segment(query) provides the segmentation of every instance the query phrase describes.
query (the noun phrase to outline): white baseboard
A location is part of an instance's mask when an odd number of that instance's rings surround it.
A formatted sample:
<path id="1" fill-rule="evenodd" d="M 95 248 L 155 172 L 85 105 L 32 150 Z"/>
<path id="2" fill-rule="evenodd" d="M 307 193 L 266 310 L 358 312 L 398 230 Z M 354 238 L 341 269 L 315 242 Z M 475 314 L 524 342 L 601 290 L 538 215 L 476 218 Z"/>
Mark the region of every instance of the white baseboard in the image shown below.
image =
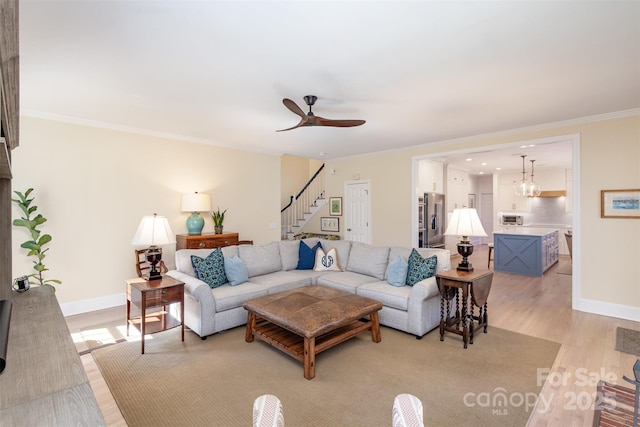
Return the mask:
<path id="1" fill-rule="evenodd" d="M 595 314 L 624 319 L 633 321 L 640 322 L 640 307 L 629 306 L 618 304 L 599 301 L 579 298 L 574 309 Z"/>
<path id="2" fill-rule="evenodd" d="M 126 305 L 126 293 L 119 293 L 119 294 L 73 302 L 60 304 L 62 312 L 65 317 L 113 307 Z"/>

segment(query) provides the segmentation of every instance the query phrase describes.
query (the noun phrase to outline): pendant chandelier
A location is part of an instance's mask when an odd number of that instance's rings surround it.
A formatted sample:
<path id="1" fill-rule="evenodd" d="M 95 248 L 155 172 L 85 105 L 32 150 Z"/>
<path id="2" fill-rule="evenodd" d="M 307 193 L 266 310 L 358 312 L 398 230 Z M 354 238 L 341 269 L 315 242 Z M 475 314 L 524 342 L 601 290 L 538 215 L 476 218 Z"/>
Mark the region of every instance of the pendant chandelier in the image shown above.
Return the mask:
<path id="1" fill-rule="evenodd" d="M 521 196 L 526 196 L 528 191 L 529 183 L 526 178 L 525 161 L 526 155 L 521 155 L 522 161 L 522 181 L 514 181 L 514 191 L 516 195 Z"/>
<path id="2" fill-rule="evenodd" d="M 535 160 L 530 160 L 531 164 L 531 179 L 528 186 L 526 195 L 529 197 L 536 197 L 540 195 L 541 191 L 540 185 L 534 182 L 534 164 Z"/>
<path id="3" fill-rule="evenodd" d="M 521 155 L 522 161 L 522 177 L 521 181 L 514 182 L 514 190 L 515 194 L 519 196 L 532 197 L 536 197 L 540 195 L 541 191 L 539 184 L 535 183 L 534 178 L 534 164 L 535 160 L 530 160 L 531 164 L 531 179 L 527 180 L 526 172 L 525 167 L 525 161 L 526 155 Z"/>

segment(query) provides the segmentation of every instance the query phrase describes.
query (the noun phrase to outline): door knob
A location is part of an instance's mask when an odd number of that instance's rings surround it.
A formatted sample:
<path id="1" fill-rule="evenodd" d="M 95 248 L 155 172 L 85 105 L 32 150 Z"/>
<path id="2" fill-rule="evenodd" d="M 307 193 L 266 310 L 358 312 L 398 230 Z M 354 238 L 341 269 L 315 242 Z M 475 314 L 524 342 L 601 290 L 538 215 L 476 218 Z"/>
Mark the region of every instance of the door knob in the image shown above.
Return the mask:
<path id="1" fill-rule="evenodd" d="M 352 229 L 351 228 L 347 228 L 347 231 L 351 231 Z"/>

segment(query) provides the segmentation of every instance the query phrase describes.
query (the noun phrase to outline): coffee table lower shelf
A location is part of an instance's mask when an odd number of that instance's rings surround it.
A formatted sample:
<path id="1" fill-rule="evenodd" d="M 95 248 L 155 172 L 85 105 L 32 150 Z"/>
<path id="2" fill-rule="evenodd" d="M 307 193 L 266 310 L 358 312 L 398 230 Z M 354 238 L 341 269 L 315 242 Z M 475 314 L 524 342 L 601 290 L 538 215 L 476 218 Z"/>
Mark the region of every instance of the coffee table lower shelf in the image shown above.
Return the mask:
<path id="1" fill-rule="evenodd" d="M 371 330 L 373 342 L 381 342 L 379 325 L 377 318 L 378 312 L 372 312 L 370 321 L 353 321 L 321 336 L 306 338 L 263 319 L 258 318 L 253 313 L 249 313 L 249 319 L 247 324 L 246 341 L 251 343 L 254 337 L 263 341 L 303 363 L 304 367 L 304 377 L 309 380 L 315 377 L 315 355 L 335 346 L 349 339 L 366 330 Z"/>

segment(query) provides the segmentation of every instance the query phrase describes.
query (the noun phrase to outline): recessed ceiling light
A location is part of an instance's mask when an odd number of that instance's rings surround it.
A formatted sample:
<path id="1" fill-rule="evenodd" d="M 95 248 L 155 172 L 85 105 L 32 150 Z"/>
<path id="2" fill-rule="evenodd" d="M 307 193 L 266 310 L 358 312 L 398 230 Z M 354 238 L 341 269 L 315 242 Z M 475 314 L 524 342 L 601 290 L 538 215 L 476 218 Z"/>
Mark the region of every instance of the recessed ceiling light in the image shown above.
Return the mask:
<path id="1" fill-rule="evenodd" d="M 482 175 L 485 173 L 482 171 L 478 173 L 481 175 Z"/>
<path id="2" fill-rule="evenodd" d="M 487 164 L 488 163 L 484 162 L 480 164 L 483 166 L 486 166 Z"/>
<path id="3" fill-rule="evenodd" d="M 503 168 L 500 167 L 496 167 L 496 170 L 500 170 Z"/>
<path id="4" fill-rule="evenodd" d="M 328 153 L 322 152 L 320 152 L 319 154 L 320 156 L 324 156 Z"/>
<path id="5" fill-rule="evenodd" d="M 470 158 L 466 158 L 465 160 L 468 162 L 472 161 L 474 159 Z"/>

